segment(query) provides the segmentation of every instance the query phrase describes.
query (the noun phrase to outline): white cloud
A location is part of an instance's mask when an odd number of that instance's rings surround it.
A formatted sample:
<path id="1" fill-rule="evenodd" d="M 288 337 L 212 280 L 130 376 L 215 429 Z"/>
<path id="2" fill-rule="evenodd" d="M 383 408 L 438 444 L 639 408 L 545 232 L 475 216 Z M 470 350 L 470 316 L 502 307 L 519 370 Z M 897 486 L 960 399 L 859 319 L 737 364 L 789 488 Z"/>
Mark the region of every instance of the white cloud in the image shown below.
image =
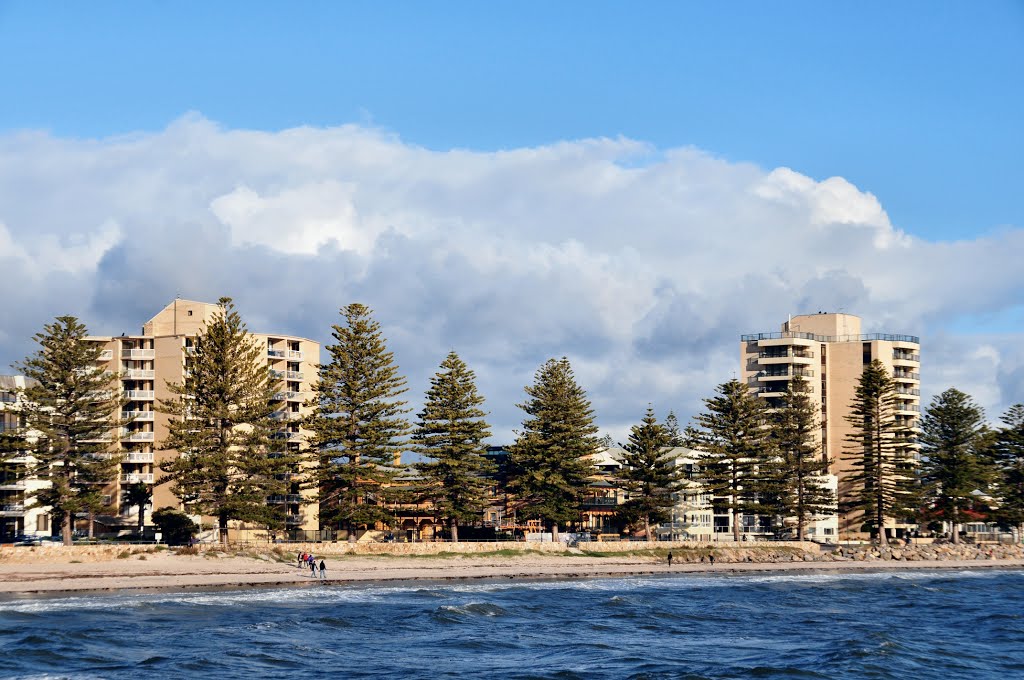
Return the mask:
<path id="1" fill-rule="evenodd" d="M 738 367 L 737 337 L 744 332 L 774 330 L 787 314 L 839 308 L 865 317 L 866 330 L 923 335 L 925 391 L 969 384 L 992 413 L 1020 396 L 1019 332 L 983 338 L 944 331 L 962 316 L 980 313 L 998 316 L 1017 303 L 1024 279 L 1016 260 L 1024 249 L 1024 232 L 1012 229 L 961 243 L 931 243 L 902 233 L 891 221 L 877 198 L 838 176 L 818 181 L 787 168 L 764 170 L 747 163 L 730 163 L 694 148 L 659 150 L 629 139 L 594 139 L 495 152 L 435 151 L 404 143 L 394 135 L 354 125 L 266 132 L 223 129 L 192 113 L 160 132 L 97 140 L 64 139 L 37 132 L 0 135 L 0 258 L 10 275 L 35 283 L 7 300 L 0 361 L 8 363 L 30 352 L 30 335 L 56 313 L 76 312 L 97 332 L 132 330 L 177 293 L 199 299 L 233 295 L 254 329 L 280 329 L 326 341 L 340 305 L 356 299 L 374 306 L 417 400 L 446 351 L 455 347 L 477 371 L 501 440 L 517 425 L 522 388 L 546 357 L 569 355 L 609 429 L 638 418 L 648 402 L 684 416 Z"/>

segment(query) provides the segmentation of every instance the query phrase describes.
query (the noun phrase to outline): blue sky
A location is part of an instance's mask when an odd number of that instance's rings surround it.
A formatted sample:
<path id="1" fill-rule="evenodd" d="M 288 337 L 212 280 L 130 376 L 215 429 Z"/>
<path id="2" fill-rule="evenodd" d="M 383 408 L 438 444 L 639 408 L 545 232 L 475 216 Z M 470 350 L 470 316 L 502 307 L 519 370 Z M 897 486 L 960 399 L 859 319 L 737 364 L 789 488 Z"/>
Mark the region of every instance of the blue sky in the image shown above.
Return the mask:
<path id="1" fill-rule="evenodd" d="M 301 125 L 328 126 L 351 122 L 373 123 L 426 148 L 501 149 L 589 137 L 622 135 L 664 148 L 692 145 L 734 161 L 751 161 L 765 167 L 787 166 L 819 179 L 838 174 L 880 198 L 899 229 L 936 239 L 957 239 L 1024 222 L 1024 203 L 1017 198 L 1024 183 L 1024 3 L 1017 1 L 964 2 L 510 3 L 192 3 L 0 2 L 0 129 L 45 129 L 59 135 L 91 137 L 159 129 L 189 110 L 228 126 L 272 130 Z"/>
<path id="2" fill-rule="evenodd" d="M 650 403 L 686 418 L 736 369 L 739 334 L 775 330 L 788 314 L 841 310 L 863 316 L 865 331 L 921 335 L 924 401 L 952 384 L 977 397 L 992 418 L 1024 397 L 1024 200 L 1024 2 L 522 2 L 514 3 L 0 2 L 0 272 L 21 284 L 0 315 L 0 372 L 32 351 L 31 335 L 59 313 L 80 316 L 96 333 L 132 332 L 175 296 L 211 301 L 231 295 L 254 330 L 292 333 L 324 342 L 340 306 L 358 300 L 373 307 L 416 396 L 452 348 L 477 371 L 499 441 L 521 423 L 522 389 L 544 359 L 568 355 L 594 402 L 602 428 L 622 436 Z"/>

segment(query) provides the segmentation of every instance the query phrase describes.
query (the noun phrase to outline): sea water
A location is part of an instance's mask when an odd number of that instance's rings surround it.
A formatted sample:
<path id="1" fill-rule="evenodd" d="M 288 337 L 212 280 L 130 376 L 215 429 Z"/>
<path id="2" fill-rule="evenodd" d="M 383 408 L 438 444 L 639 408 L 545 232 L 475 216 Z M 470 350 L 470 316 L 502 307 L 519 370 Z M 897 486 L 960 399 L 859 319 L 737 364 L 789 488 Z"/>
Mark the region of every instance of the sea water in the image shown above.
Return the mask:
<path id="1" fill-rule="evenodd" d="M 225 679 L 365 677 L 428 678 L 464 677 L 555 678 L 1011 678 L 1024 677 L 1024 572 L 1010 570 L 683 576 L 519 582 L 337 586 L 259 590 L 0 599 L 0 677 L 168 678 Z"/>

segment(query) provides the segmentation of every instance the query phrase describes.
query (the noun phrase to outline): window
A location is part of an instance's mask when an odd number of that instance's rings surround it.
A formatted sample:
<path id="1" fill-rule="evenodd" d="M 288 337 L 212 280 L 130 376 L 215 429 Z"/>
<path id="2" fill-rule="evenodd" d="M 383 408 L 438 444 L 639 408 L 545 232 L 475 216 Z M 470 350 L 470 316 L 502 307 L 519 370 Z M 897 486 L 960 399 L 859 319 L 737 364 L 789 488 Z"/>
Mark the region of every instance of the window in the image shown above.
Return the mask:
<path id="1" fill-rule="evenodd" d="M 49 515 L 45 514 L 39 514 L 36 519 L 36 532 L 49 532 Z"/>
<path id="2" fill-rule="evenodd" d="M 193 314 L 193 310 L 188 310 L 187 312 L 187 316 L 192 316 Z"/>

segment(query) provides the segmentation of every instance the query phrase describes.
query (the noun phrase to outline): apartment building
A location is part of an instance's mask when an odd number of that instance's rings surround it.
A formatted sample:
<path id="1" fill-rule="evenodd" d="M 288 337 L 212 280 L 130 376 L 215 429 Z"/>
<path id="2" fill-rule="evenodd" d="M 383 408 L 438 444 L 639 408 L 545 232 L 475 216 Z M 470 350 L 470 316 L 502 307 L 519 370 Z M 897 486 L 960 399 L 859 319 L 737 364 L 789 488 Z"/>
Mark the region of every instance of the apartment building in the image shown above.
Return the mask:
<path id="1" fill-rule="evenodd" d="M 50 482 L 38 480 L 30 473 L 36 461 L 29 451 L 25 453 L 4 458 L 0 465 L 0 540 L 9 540 L 16 536 L 50 536 L 49 509 L 44 507 L 30 508 L 30 496 L 35 491 L 48 486 Z M 9 431 L 20 432 L 24 427 L 24 419 L 20 412 L 21 392 L 34 382 L 23 376 L 0 376 L 0 434 Z"/>
<path id="2" fill-rule="evenodd" d="M 218 304 L 176 299 L 145 323 L 139 335 L 93 336 L 89 338 L 102 346 L 97 368 L 119 375 L 119 392 L 128 400 L 121 414 L 122 428 L 116 450 L 122 457 L 119 479 L 107 491 L 120 523 L 132 526 L 137 520 L 138 509 L 125 504 L 124 493 L 132 483 L 152 484 L 160 477 L 159 464 L 176 456 L 177 451 L 160 449 L 159 445 L 167 436 L 169 416 L 157 411 L 159 401 L 173 397 L 167 385 L 184 381 L 195 338 L 220 309 Z M 319 359 L 319 343 L 304 338 L 277 333 L 253 333 L 252 338 L 266 351 L 262 358 L 278 385 L 274 400 L 280 405 L 274 415 L 281 425 L 274 438 L 279 453 L 299 450 L 305 435 L 298 422 L 307 412 L 304 402 L 310 397 Z M 299 485 L 303 471 L 298 469 L 288 478 L 294 480 L 289 494 L 272 497 L 267 501 L 287 506 L 287 529 L 318 530 L 318 509 L 312 501 L 313 490 L 300 491 Z M 154 488 L 152 507 L 180 507 L 180 500 L 172 495 L 167 484 Z"/>
<path id="3" fill-rule="evenodd" d="M 820 405 L 820 438 L 823 455 L 830 460 L 830 473 L 835 476 L 840 502 L 851 495 L 852 462 L 845 454 L 847 436 L 854 431 L 847 419 L 864 366 L 877 358 L 897 382 L 898 402 L 896 417 L 902 425 L 917 429 L 920 413 L 920 342 L 917 336 L 875 333 L 862 334 L 860 316 L 840 313 L 820 313 L 794 316 L 782 324 L 779 332 L 760 333 L 741 336 L 740 346 L 742 379 L 771 405 L 777 405 L 793 377 L 800 376 L 806 381 L 813 400 Z M 862 522 L 860 515 L 851 514 L 838 516 L 837 530 L 839 539 L 857 539 L 866 537 L 860 530 Z M 902 535 L 910 526 L 895 524 L 886 528 L 895 536 Z"/>

